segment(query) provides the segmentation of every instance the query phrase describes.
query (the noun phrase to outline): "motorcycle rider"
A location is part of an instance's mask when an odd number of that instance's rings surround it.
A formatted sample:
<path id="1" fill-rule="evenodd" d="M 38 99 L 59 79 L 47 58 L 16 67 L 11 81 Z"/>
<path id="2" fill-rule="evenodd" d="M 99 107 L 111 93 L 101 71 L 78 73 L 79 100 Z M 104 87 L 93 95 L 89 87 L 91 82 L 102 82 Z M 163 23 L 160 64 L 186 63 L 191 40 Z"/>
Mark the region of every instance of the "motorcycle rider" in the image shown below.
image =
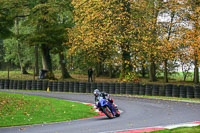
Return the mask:
<path id="1" fill-rule="evenodd" d="M 93 93 L 95 97 L 95 105 L 97 109 L 98 101 L 99 97 L 103 97 L 103 99 L 105 99 L 111 102 L 112 104 L 113 102 L 113 100 L 111 99 L 109 94 L 104 92 L 101 92 L 97 89 L 95 89 Z"/>
<path id="2" fill-rule="evenodd" d="M 120 115 L 120 113 L 119 113 L 117 105 L 116 106 L 113 102 L 113 99 L 111 99 L 109 94 L 104 92 L 101 92 L 97 89 L 95 89 L 93 93 L 95 97 L 95 106 L 93 106 L 97 109 L 98 109 L 99 103 L 99 99 L 102 98 L 108 100 L 111 104 L 112 102 L 112 104 L 114 108 L 112 109 L 115 109 L 111 112 L 115 113 L 113 115 L 117 117 L 121 116 Z"/>

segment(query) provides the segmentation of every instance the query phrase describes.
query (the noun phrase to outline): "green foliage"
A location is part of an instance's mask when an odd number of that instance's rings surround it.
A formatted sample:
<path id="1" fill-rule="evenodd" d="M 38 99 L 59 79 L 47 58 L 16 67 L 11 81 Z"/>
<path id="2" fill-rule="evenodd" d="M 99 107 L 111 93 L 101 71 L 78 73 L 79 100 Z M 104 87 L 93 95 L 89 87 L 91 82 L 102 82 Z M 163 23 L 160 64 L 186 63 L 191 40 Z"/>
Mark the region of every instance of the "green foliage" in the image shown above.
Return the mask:
<path id="1" fill-rule="evenodd" d="M 35 61 L 33 47 L 28 47 L 38 45 L 42 50 L 38 52 L 44 53 L 43 64 L 49 64 L 45 66 L 51 66 L 50 58 L 46 59 L 46 57 L 50 57 L 49 55 L 49 49 L 52 54 L 62 53 L 63 54 L 67 48 L 63 43 L 68 41 L 66 33 L 67 33 L 66 29 L 73 26 L 72 20 L 73 22 L 72 9 L 71 4 L 70 6 L 71 1 L 55 0 L 37 0 L 33 1 L 23 0 L 11 0 L 7 1 L 3 0 L 0 3 L 0 29 L 2 26 L 9 30 L 8 31 L 12 32 L 12 36 L 4 40 L 5 56 L 5 61 L 11 61 L 18 65 L 22 67 L 27 65 L 32 66 L 32 63 Z M 45 47 L 48 52 L 45 53 L 41 46 L 42 45 L 46 45 Z M 7 30 L 1 30 L 1 32 L 5 32 Z M 4 33 L 1 33 L 4 35 L 9 36 Z M 0 39 L 2 37 L 0 32 Z M 51 67 L 47 68 L 45 69 L 51 69 Z M 44 63 L 45 61 L 49 63 Z"/>
<path id="2" fill-rule="evenodd" d="M 72 3 L 74 6 L 74 14 L 75 26 L 71 29 L 69 33 L 69 37 L 71 49 L 70 50 L 70 54 L 77 54 L 82 53 L 85 59 L 90 60 L 90 62 L 103 64 L 108 62 L 113 63 L 112 61 L 117 60 L 118 64 L 122 62 L 121 60 L 126 59 L 121 57 L 123 54 L 123 52 L 127 52 L 129 48 L 127 39 L 128 41 L 133 33 L 129 32 L 134 28 L 132 24 L 128 23 L 129 19 L 127 16 L 129 15 L 127 11 L 127 7 L 129 2 L 126 0 L 123 3 L 118 0 L 108 1 L 89 1 L 85 0 L 83 1 L 77 0 L 73 0 Z"/>
<path id="3" fill-rule="evenodd" d="M 5 54 L 4 59 L 6 62 L 10 61 L 16 65 L 19 65 L 19 60 L 17 55 L 19 51 L 20 53 L 22 57 L 23 64 L 32 63 L 32 59 L 33 59 L 32 55 L 29 53 L 33 53 L 33 49 L 31 49 L 31 47 L 24 45 L 21 46 L 20 50 L 18 50 L 17 46 L 17 42 L 16 39 L 12 38 L 14 39 L 8 39 L 4 40 L 4 44 L 5 44 L 4 46 L 5 50 Z"/>
<path id="4" fill-rule="evenodd" d="M 130 72 L 126 73 L 126 74 L 124 78 L 121 78 L 121 81 L 124 82 L 134 82 L 135 83 L 140 81 L 140 79 L 139 79 L 137 74 L 134 72 Z"/>
<path id="5" fill-rule="evenodd" d="M 13 36 L 9 38 L 5 39 L 4 38 L 3 44 L 4 42 L 4 48 L 5 52 L 4 59 L 6 62 L 11 61 L 11 63 L 13 63 L 17 65 L 19 65 L 19 55 L 21 58 L 22 64 L 32 64 L 34 59 L 32 55 L 33 51 L 33 47 L 30 47 L 27 43 L 26 39 L 27 37 L 33 29 L 33 27 L 23 26 L 23 21 L 20 21 L 19 25 L 12 28 L 11 30 L 13 34 Z M 18 29 L 18 34 L 17 32 Z"/>
<path id="6" fill-rule="evenodd" d="M 13 17 L 9 11 L 9 7 L 5 6 L 10 2 L 8 2 L 5 0 L 1 0 L 0 3 L 0 30 L 1 28 L 0 33 L 0 39 L 8 38 L 11 34 L 10 27 L 13 26 L 14 22 Z"/>
<path id="7" fill-rule="evenodd" d="M 0 40 L 0 54 L 1 52 L 0 57 L 0 62 L 3 62 L 4 61 L 3 57 L 4 59 L 4 53 L 3 40 Z"/>
<path id="8" fill-rule="evenodd" d="M 71 27 L 72 25 L 72 9 L 70 5 L 70 1 L 65 1 L 58 0 L 54 1 L 38 1 L 31 9 L 30 15 L 28 19 L 28 24 L 30 25 L 34 25 L 35 29 L 28 38 L 30 44 L 36 45 L 41 44 L 39 45 L 45 44 L 54 49 L 54 51 L 63 50 L 63 43 L 67 41 L 66 32 L 66 28 Z"/>

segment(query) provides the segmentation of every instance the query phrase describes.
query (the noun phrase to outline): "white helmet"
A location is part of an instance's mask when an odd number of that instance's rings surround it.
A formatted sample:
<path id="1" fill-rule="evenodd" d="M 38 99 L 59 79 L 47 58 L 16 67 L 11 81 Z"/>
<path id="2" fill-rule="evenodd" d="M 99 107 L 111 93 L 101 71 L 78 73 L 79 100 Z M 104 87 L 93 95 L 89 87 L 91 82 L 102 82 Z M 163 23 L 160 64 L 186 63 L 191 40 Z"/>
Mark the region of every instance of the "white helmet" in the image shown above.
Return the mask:
<path id="1" fill-rule="evenodd" d="M 97 96 L 100 95 L 100 91 L 97 89 L 95 89 L 93 93 L 96 97 Z"/>

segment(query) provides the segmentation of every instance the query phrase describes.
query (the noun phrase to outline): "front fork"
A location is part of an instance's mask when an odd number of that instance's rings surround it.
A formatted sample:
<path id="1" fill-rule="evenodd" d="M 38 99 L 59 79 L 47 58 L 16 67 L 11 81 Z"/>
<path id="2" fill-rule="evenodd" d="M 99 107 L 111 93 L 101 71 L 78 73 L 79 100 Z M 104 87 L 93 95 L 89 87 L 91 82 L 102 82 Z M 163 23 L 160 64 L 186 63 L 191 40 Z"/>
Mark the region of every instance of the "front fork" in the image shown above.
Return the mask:
<path id="1" fill-rule="evenodd" d="M 117 104 L 116 106 L 115 104 L 110 102 L 109 104 L 111 104 L 107 106 L 112 107 L 110 108 L 113 115 L 116 115 L 116 113 L 118 110 Z M 103 112 L 103 110 L 101 106 L 100 107 L 100 103 L 96 103 L 96 107 L 100 110 L 99 111 Z"/>
<path id="2" fill-rule="evenodd" d="M 111 110 L 113 115 L 115 116 L 118 109 L 117 105 L 113 104 L 115 103 L 110 103 L 111 105 L 110 104 Z"/>

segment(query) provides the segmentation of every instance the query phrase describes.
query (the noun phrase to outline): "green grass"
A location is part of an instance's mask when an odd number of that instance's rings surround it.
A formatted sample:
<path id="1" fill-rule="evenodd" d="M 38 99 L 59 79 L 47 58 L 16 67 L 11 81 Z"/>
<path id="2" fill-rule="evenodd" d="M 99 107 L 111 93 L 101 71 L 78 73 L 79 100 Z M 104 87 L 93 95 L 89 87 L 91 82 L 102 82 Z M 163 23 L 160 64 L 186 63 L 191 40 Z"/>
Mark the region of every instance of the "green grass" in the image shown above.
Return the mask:
<path id="1" fill-rule="evenodd" d="M 153 133 L 200 133 L 200 126 L 197 126 L 193 127 L 182 127 L 169 130 L 169 129 L 157 131 L 150 132 Z"/>
<path id="2" fill-rule="evenodd" d="M 24 75 L 25 74 L 21 74 L 21 71 L 10 71 L 9 76 L 10 79 L 17 80 L 22 80 L 33 79 L 33 77 L 32 73 Z M 0 78 L 3 79 L 7 79 L 8 77 L 8 72 L 6 71 L 0 71 Z"/>
<path id="3" fill-rule="evenodd" d="M 175 73 L 168 75 L 168 78 L 172 80 L 183 81 L 184 77 L 183 73 L 181 72 L 175 72 Z M 188 74 L 186 80 L 187 81 L 192 81 L 193 79 L 194 72 L 188 72 Z M 158 77 L 162 77 L 163 78 L 164 77 L 164 73 L 160 73 L 158 76 Z"/>
<path id="4" fill-rule="evenodd" d="M 143 96 L 141 97 L 151 98 L 164 99 L 172 100 L 181 101 L 195 102 L 196 102 L 200 103 L 200 99 L 196 98 L 183 98 L 175 97 L 171 97 L 157 96 Z M 139 95 L 138 94 L 138 96 L 139 96 Z"/>
<path id="5" fill-rule="evenodd" d="M 91 117 L 97 115 L 97 113 L 93 111 L 90 110 L 91 106 L 69 101 L 61 100 L 53 98 L 49 98 L 36 96 L 32 96 L 19 94 L 9 93 L 0 92 L 0 127 L 14 126 L 23 125 L 35 124 L 46 123 L 64 121 L 69 121 L 78 119 Z"/>

